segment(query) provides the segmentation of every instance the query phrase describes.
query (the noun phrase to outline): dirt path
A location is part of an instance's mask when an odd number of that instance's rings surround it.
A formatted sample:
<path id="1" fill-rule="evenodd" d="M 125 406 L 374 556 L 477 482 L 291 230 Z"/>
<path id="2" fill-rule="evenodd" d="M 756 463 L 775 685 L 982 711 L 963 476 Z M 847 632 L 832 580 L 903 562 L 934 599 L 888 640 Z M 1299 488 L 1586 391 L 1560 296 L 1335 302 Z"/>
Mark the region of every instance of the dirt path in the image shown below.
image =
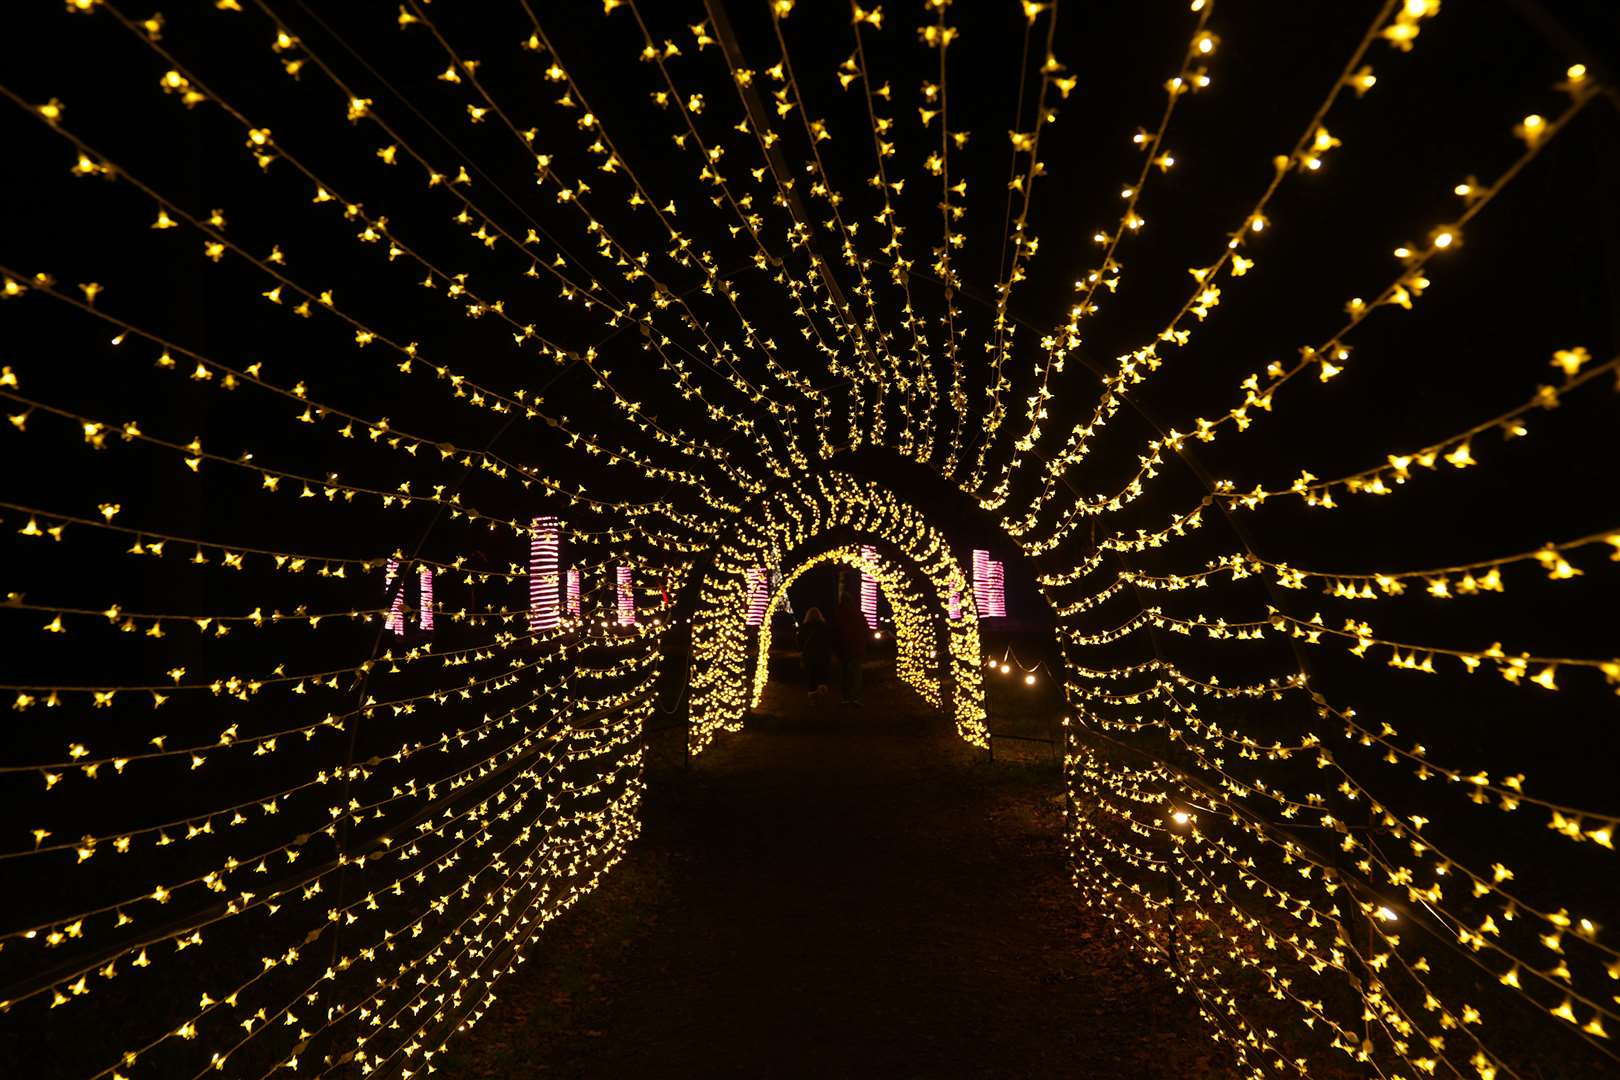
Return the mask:
<path id="1" fill-rule="evenodd" d="M 1051 764 L 986 763 L 906 688 L 882 680 L 868 688 L 865 710 L 808 709 L 798 688 L 771 684 L 763 712 L 744 734 L 724 737 L 687 772 L 671 769 L 651 777 L 644 836 L 599 891 L 552 926 L 524 969 L 502 984 L 500 1003 L 442 1064 L 440 1075 L 456 1078 L 579 1077 L 1201 1077 L 1225 1074 L 1189 1004 L 1122 950 L 1075 902 L 1061 849 L 1057 773 Z"/>

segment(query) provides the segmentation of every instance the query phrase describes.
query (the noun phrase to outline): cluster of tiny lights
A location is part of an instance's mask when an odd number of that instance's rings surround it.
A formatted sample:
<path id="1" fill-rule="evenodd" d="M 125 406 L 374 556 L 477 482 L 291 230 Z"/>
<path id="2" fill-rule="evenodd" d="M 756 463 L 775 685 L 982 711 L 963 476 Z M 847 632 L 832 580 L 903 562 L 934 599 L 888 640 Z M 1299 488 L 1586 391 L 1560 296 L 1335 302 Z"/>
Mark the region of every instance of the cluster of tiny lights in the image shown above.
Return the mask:
<path id="1" fill-rule="evenodd" d="M 1585 158 L 1586 118 L 1620 99 L 1575 57 L 1548 56 L 1546 78 L 1509 114 L 1465 117 L 1423 154 L 1457 159 L 1432 177 L 1376 138 L 1456 21 L 1484 16 L 1438 0 L 1372 0 L 1350 38 L 1293 57 L 1266 120 L 1285 134 L 1257 158 L 1187 132 L 1230 83 L 1268 84 L 1262 34 L 1240 70 L 1227 59 L 1253 28 L 1189 0 L 1120 87 L 1086 68 L 1077 0 L 735 1 L 746 50 L 719 3 L 625 0 L 478 5 L 474 15 L 422 0 L 323 14 L 274 0 L 216 0 L 157 15 L 118 0 L 59 0 L 43 14 L 37 73 L 0 72 L 0 114 L 17 214 L 0 233 L 0 400 L 13 463 L 0 496 L 12 729 L 0 759 L 9 913 L 0 925 L 0 1023 L 40 1032 L 71 1076 L 431 1076 L 477 1026 L 558 917 L 597 889 L 641 832 L 647 729 L 678 728 L 693 755 L 740 728 L 762 700 L 790 589 L 812 570 L 859 579 L 859 609 L 903 681 L 972 747 L 991 746 L 987 689 L 1056 712 L 1072 898 L 1195 1011 L 1235 1075 L 1519 1080 L 1542 1050 L 1620 1072 L 1614 773 L 1580 725 L 1612 729 L 1620 679 L 1612 631 L 1566 615 L 1620 577 L 1620 517 L 1605 418 L 1620 381 L 1602 326 L 1560 325 L 1531 288 L 1562 267 L 1501 250 L 1516 235 L 1586 227 L 1553 181 Z M 1545 345 L 1475 358 L 1443 404 L 1416 377 L 1475 346 L 1411 347 L 1472 289 Z M 1243 339 L 1217 337 L 1290 261 L 1356 276 L 1358 295 L 1318 296 Z M 1308 240 L 1344 175 L 1363 153 L 1414 202 L 1361 208 L 1341 251 Z M 1042 662 L 982 642 L 1006 617 L 1006 565 L 1055 624 Z M 1286 548 L 1322 521 L 1388 537 L 1361 563 Z M 1076 158 L 1108 179 L 1106 211 L 1089 221 L 1055 162 Z M 1157 280 L 1157 294 L 1102 356 L 1092 329 Z M 1372 424 L 1338 435 L 1363 393 L 1394 404 L 1400 442 Z M 1135 251 L 1169 242 L 1195 264 L 1147 274 Z M 1470 507 L 1451 537 L 1426 524 L 1453 493 Z M 1565 529 L 1534 498 L 1580 489 Z M 958 548 L 947 514 L 977 520 L 984 549 Z M 966 8 L 1005 15 L 1009 57 Z"/>

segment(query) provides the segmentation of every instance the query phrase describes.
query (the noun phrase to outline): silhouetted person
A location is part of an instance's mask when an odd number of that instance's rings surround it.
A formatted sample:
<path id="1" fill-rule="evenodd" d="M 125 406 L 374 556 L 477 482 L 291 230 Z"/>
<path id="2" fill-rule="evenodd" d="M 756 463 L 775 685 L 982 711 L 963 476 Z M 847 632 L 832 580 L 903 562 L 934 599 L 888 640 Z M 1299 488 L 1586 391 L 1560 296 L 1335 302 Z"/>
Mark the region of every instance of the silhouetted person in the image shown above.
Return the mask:
<path id="1" fill-rule="evenodd" d="M 819 609 L 811 606 L 805 613 L 803 622 L 799 629 L 799 639 L 804 669 L 809 693 L 814 698 L 828 686 L 833 647 L 832 633 Z"/>
<path id="2" fill-rule="evenodd" d="M 851 595 L 845 592 L 839 598 L 835 616 L 836 646 L 841 664 L 842 688 L 842 703 L 860 705 L 862 669 L 870 631 L 864 616 Z"/>

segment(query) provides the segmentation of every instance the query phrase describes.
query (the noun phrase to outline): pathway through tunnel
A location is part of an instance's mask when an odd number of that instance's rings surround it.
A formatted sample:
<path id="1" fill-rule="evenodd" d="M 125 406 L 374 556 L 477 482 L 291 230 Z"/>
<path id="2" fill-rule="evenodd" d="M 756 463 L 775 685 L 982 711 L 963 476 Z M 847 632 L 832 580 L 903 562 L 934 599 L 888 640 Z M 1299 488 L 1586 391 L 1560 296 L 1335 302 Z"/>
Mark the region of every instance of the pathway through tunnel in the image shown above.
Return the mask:
<path id="1" fill-rule="evenodd" d="M 1226 1075 L 1225 1058 L 1205 1035 L 1191 1003 L 1115 941 L 1104 920 L 1081 909 L 1070 883 L 1060 839 L 1061 789 L 1046 747 L 1032 744 L 1010 761 L 998 745 L 996 762 L 954 737 L 949 721 L 874 663 L 863 709 L 809 704 L 799 683 L 776 677 L 745 732 L 723 737 L 685 771 L 672 753 L 651 764 L 644 834 L 599 889 L 546 930 L 523 966 L 501 983 L 501 999 L 440 1066 L 450 1078 L 583 1077 L 1193 1077 Z M 777 658 L 785 676 L 798 662 L 794 656 Z"/>

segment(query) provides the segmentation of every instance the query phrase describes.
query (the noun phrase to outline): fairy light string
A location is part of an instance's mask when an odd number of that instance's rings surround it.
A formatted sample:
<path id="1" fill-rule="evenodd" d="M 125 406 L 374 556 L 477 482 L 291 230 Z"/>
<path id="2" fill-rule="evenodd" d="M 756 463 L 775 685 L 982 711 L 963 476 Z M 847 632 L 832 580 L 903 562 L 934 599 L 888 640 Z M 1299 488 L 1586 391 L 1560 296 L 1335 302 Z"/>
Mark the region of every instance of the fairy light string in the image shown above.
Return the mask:
<path id="1" fill-rule="evenodd" d="M 697 321 L 695 315 L 682 299 L 676 301 L 689 317 L 688 325 L 698 325 L 705 339 L 704 345 L 726 369 L 729 384 L 753 406 L 760 407 L 775 418 L 785 443 L 790 449 L 796 445 L 780 413 L 788 409 L 768 397 L 741 374 Z M 421 7 L 413 2 L 409 5 L 415 17 L 408 25 L 421 25 L 429 30 L 451 60 L 451 71 L 457 73 L 457 79 L 470 85 L 511 134 L 526 148 L 531 144 L 478 81 L 475 68 L 459 57 Z M 668 234 L 673 251 L 685 252 L 686 241 L 655 203 L 650 204 L 658 221 Z M 577 191 L 567 202 L 584 214 L 590 215 L 576 184 L 572 185 L 552 168 L 547 168 L 546 177 L 555 179 L 562 189 Z M 790 475 L 771 443 L 760 435 L 760 447 L 772 471 L 779 476 Z M 603 240 L 621 261 L 630 261 L 634 257 L 605 230 L 601 230 L 595 217 L 591 215 L 591 223 L 601 231 Z M 705 289 L 714 290 L 713 257 L 700 250 L 697 260 L 707 280 Z M 751 430 L 754 422 L 747 417 L 735 417 L 721 410 L 713 418 L 721 423 L 734 423 Z M 692 260 L 682 255 L 677 260 L 690 268 Z M 730 299 L 730 290 L 721 283 L 720 291 Z"/>
<path id="2" fill-rule="evenodd" d="M 631 205 L 647 205 L 673 237 L 678 236 L 665 218 L 665 211 L 624 156 L 597 117 L 580 85 L 570 76 L 532 8 L 523 0 L 523 7 L 535 32 L 524 48 L 554 57 L 545 71 L 547 80 L 566 83 L 568 92 L 557 104 L 582 110 L 577 126 L 597 132 L 604 160 L 599 167 L 605 171 L 622 169 L 634 188 Z M 697 158 L 702 162 L 698 178 L 719 187 L 723 199 L 755 245 L 756 263 L 763 266 L 776 259 L 761 243 L 757 225 L 730 189 L 718 163 L 723 156 L 722 148 L 708 148 L 694 126 L 691 111 L 680 94 L 665 63 L 664 52 L 653 47 L 651 36 L 635 5 L 627 4 L 645 39 L 641 56 L 658 66 L 668 91 L 652 95 L 663 108 L 674 103 L 695 146 Z M 772 376 L 811 401 L 816 409 L 821 456 L 826 457 L 831 450 L 819 425 L 825 421 L 823 397 L 812 383 L 778 361 L 774 340 L 761 340 L 739 308 L 733 291 L 722 282 L 722 289 L 745 332 L 745 343 L 762 351 Z M 802 306 L 803 298 L 791 276 L 781 275 L 777 280 L 787 288 L 795 303 Z M 701 259 L 713 287 L 713 256 L 700 252 Z M 701 50 L 710 41 L 700 24 L 692 30 Z M 802 471 L 808 463 L 795 438 L 795 467 Z M 795 428 L 798 422 L 796 405 L 793 409 Z"/>

